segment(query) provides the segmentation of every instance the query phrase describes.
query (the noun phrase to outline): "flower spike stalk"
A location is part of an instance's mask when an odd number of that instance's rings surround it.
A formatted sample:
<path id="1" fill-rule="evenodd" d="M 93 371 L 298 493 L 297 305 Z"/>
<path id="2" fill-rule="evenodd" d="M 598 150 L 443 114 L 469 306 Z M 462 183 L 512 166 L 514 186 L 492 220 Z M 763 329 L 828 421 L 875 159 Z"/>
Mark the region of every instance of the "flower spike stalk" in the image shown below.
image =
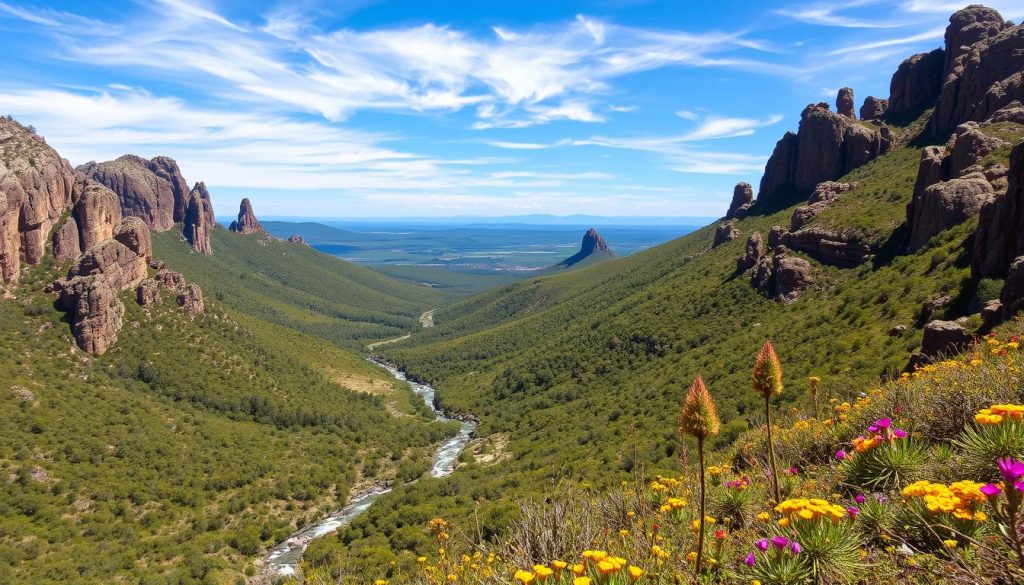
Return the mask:
<path id="1" fill-rule="evenodd" d="M 698 537 L 694 583 L 698 581 L 701 571 L 703 556 L 706 508 L 706 481 L 704 451 L 704 440 L 709 437 L 718 435 L 720 428 L 720 421 L 712 398 L 702 378 L 698 376 L 694 381 L 686 396 L 682 413 L 680 419 L 680 433 L 694 437 L 697 441 L 700 472 L 700 495 Z"/>
<path id="2" fill-rule="evenodd" d="M 753 389 L 764 396 L 770 468 L 774 501 L 777 505 L 780 501 L 780 493 L 772 430 L 770 400 L 772 395 L 781 394 L 783 389 L 782 372 L 781 364 L 770 341 L 766 341 L 757 356 L 752 376 Z"/>

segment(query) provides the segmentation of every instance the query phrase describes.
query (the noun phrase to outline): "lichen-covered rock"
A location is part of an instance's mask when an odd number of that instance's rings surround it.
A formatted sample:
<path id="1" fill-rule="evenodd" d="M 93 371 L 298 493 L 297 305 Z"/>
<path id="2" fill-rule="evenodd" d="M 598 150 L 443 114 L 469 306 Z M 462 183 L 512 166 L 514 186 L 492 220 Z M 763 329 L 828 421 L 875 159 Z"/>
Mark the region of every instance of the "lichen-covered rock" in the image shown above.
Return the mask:
<path id="1" fill-rule="evenodd" d="M 37 264 L 43 259 L 50 232 L 62 215 L 72 204 L 75 179 L 70 165 L 40 137 L 14 121 L 0 118 L 0 134 L 5 138 L 0 144 L 0 216 L 0 285 L 18 282 L 22 261 L 29 265 Z"/>
<path id="2" fill-rule="evenodd" d="M 764 244 L 761 234 L 755 232 L 747 239 L 744 252 L 737 260 L 737 272 L 742 273 L 754 267 L 762 256 L 764 252 Z"/>
<path id="3" fill-rule="evenodd" d="M 78 276 L 102 275 L 112 290 L 117 292 L 134 287 L 147 277 L 147 264 L 144 258 L 140 256 L 119 241 L 113 240 L 108 240 L 84 252 L 69 271 L 68 280 Z"/>
<path id="4" fill-rule="evenodd" d="M 732 200 L 726 214 L 726 219 L 742 219 L 748 215 L 749 211 L 753 204 L 753 190 L 751 184 L 744 182 L 740 182 L 734 188 Z"/>
<path id="5" fill-rule="evenodd" d="M 940 92 L 943 82 L 943 66 L 945 52 L 941 49 L 936 49 L 928 53 L 916 54 L 903 61 L 891 79 L 890 86 L 890 95 L 885 116 L 896 119 L 914 116 L 934 103 Z"/>
<path id="6" fill-rule="evenodd" d="M 194 318 L 204 312 L 204 304 L 202 290 L 196 283 L 188 283 L 177 296 L 177 303 L 185 312 L 190 318 Z"/>
<path id="7" fill-rule="evenodd" d="M 934 235 L 959 224 L 979 213 L 983 205 L 992 197 L 993 191 L 991 184 L 982 176 L 970 175 L 962 178 L 953 179 L 930 186 L 923 192 L 922 196 L 912 202 L 912 215 L 910 219 L 910 249 L 915 250 L 926 244 Z"/>
<path id="8" fill-rule="evenodd" d="M 712 246 L 713 249 L 723 244 L 739 237 L 741 233 L 733 224 L 732 222 L 723 222 L 716 230 Z"/>
<path id="9" fill-rule="evenodd" d="M 150 231 L 148 227 L 140 218 L 134 217 L 125 217 L 116 227 L 113 235 L 114 239 L 122 243 L 139 256 L 148 264 L 152 259 L 152 255 L 153 251 Z"/>
<path id="10" fill-rule="evenodd" d="M 838 114 L 851 119 L 856 119 L 856 116 L 854 102 L 854 94 L 852 89 L 848 87 L 844 87 L 840 89 L 839 88 L 836 99 L 836 110 Z"/>
<path id="11" fill-rule="evenodd" d="M 184 219 L 183 232 L 193 249 L 207 255 L 212 254 L 211 233 L 215 222 L 211 199 L 204 182 L 197 182 L 190 194 L 187 208 Z"/>
<path id="12" fill-rule="evenodd" d="M 124 308 L 115 289 L 111 287 L 104 275 L 76 276 L 63 283 L 60 292 L 61 304 L 70 316 L 72 332 L 79 347 L 86 352 L 97 355 L 105 353 L 115 342 L 122 323 Z"/>
<path id="13" fill-rule="evenodd" d="M 78 225 L 74 218 L 68 217 L 61 224 L 54 232 L 52 243 L 53 255 L 59 261 L 69 260 L 76 258 L 81 254 L 80 239 L 78 229 Z"/>
<path id="14" fill-rule="evenodd" d="M 237 220 L 233 221 L 229 229 L 234 232 L 242 234 L 261 233 L 265 231 L 256 217 L 253 211 L 252 204 L 248 198 L 243 198 L 241 202 Z"/>
<path id="15" fill-rule="evenodd" d="M 860 118 L 863 120 L 882 120 L 888 107 L 888 100 L 874 97 L 869 95 L 864 101 L 860 109 Z"/>
<path id="16" fill-rule="evenodd" d="M 168 157 L 158 156 L 149 161 L 134 155 L 125 155 L 113 161 L 103 162 L 90 162 L 78 167 L 78 171 L 108 187 L 116 194 L 120 202 L 122 215 L 139 217 L 155 231 L 169 230 L 175 223 L 183 220 L 189 191 L 188 186 L 176 162 Z"/>

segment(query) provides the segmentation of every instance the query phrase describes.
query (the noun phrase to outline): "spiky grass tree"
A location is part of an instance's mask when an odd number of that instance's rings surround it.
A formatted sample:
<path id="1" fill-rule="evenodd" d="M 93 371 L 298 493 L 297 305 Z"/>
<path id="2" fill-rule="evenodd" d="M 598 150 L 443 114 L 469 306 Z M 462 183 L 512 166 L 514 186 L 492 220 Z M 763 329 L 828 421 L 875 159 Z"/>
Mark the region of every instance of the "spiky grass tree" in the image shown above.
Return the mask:
<path id="1" fill-rule="evenodd" d="M 694 437 L 697 441 L 700 473 L 699 518 L 697 552 L 695 567 L 695 584 L 699 578 L 702 566 L 705 530 L 706 502 L 706 480 L 704 450 L 705 439 L 717 435 L 720 430 L 720 421 L 712 398 L 702 378 L 698 376 L 694 381 L 687 393 L 680 419 L 680 434 Z"/>
<path id="2" fill-rule="evenodd" d="M 780 496 L 777 468 L 772 430 L 770 400 L 773 395 L 781 394 L 783 390 L 782 371 L 781 364 L 770 341 L 766 341 L 757 356 L 752 376 L 752 383 L 754 390 L 760 393 L 764 398 L 770 470 L 772 482 L 773 497 L 776 504 L 781 501 Z"/>

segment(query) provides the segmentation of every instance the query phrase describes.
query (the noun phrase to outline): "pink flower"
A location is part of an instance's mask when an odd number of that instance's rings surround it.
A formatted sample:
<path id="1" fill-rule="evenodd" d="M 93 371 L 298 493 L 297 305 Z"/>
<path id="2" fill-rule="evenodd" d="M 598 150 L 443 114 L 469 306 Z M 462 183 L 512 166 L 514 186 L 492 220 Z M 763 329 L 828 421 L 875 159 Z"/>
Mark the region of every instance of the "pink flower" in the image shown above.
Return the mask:
<path id="1" fill-rule="evenodd" d="M 902 439 L 906 437 L 907 436 L 907 432 L 905 430 L 897 428 L 898 429 L 894 429 L 893 433 L 892 433 L 895 438 Z"/>
<path id="2" fill-rule="evenodd" d="M 756 562 L 756 558 L 754 553 L 750 552 L 746 557 L 744 561 L 746 565 L 752 567 L 754 566 Z"/>
<path id="3" fill-rule="evenodd" d="M 777 536 L 772 539 L 772 545 L 779 549 L 782 549 L 788 546 L 791 542 L 785 537 L 781 536 Z"/>
<path id="4" fill-rule="evenodd" d="M 858 504 L 863 504 L 865 501 L 865 496 L 862 494 L 857 494 L 854 498 L 855 502 Z"/>
<path id="5" fill-rule="evenodd" d="M 838 450 L 835 454 L 836 459 L 840 460 L 844 460 L 847 456 L 847 453 L 843 450 Z"/>
<path id="6" fill-rule="evenodd" d="M 1009 457 L 997 459 L 997 466 L 1004 479 L 1008 482 L 1012 482 L 1023 476 L 1024 476 L 1024 463 Z"/>
<path id="7" fill-rule="evenodd" d="M 798 468 L 794 466 L 794 467 L 789 468 L 788 471 L 791 475 L 795 475 L 799 473 L 799 472 Z"/>
<path id="8" fill-rule="evenodd" d="M 856 517 L 859 513 L 859 509 L 855 506 L 851 506 L 847 508 L 848 515 L 852 518 L 856 518 Z"/>
<path id="9" fill-rule="evenodd" d="M 795 555 L 799 555 L 802 550 L 802 548 L 798 542 L 794 541 L 793 541 L 790 546 L 790 551 Z"/>
<path id="10" fill-rule="evenodd" d="M 885 429 L 890 427 L 891 423 L 891 418 L 882 418 L 875 421 L 874 425 L 880 428 Z"/>
<path id="11" fill-rule="evenodd" d="M 766 539 L 761 539 L 755 543 L 756 548 L 757 548 L 763 552 L 767 551 L 769 547 L 769 541 Z"/>
<path id="12" fill-rule="evenodd" d="M 992 483 L 989 483 L 979 488 L 982 493 L 986 496 L 991 498 L 997 496 L 1002 490 L 1000 487 Z"/>

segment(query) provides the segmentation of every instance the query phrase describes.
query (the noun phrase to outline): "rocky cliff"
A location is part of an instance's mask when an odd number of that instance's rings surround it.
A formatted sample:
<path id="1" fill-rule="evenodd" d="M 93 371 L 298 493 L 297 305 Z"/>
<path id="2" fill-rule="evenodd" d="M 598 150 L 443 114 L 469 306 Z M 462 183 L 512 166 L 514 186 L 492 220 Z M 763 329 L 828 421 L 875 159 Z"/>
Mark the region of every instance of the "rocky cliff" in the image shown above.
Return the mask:
<path id="1" fill-rule="evenodd" d="M 204 182 L 197 182 L 189 194 L 188 203 L 183 222 L 183 234 L 194 250 L 208 255 L 212 254 L 211 237 L 211 232 L 215 224 L 215 219 L 210 196 Z"/>
<path id="2" fill-rule="evenodd" d="M 597 259 L 603 257 L 612 257 L 615 255 L 602 236 L 594 228 L 590 228 L 584 234 L 579 252 L 555 266 L 566 268 L 574 266 L 584 261 Z"/>
<path id="3" fill-rule="evenodd" d="M 175 223 L 183 221 L 188 203 L 189 187 L 174 159 L 162 156 L 147 160 L 135 155 L 125 155 L 113 161 L 103 162 L 90 162 L 76 168 L 79 172 L 111 189 L 119 198 L 122 215 L 139 217 L 153 229 L 159 231 L 169 230 Z"/>
<path id="4" fill-rule="evenodd" d="M 265 231 L 255 215 L 249 198 L 243 198 L 240 204 L 240 208 L 237 220 L 232 222 L 229 229 L 234 232 L 242 234 L 261 233 L 265 233 Z"/>

